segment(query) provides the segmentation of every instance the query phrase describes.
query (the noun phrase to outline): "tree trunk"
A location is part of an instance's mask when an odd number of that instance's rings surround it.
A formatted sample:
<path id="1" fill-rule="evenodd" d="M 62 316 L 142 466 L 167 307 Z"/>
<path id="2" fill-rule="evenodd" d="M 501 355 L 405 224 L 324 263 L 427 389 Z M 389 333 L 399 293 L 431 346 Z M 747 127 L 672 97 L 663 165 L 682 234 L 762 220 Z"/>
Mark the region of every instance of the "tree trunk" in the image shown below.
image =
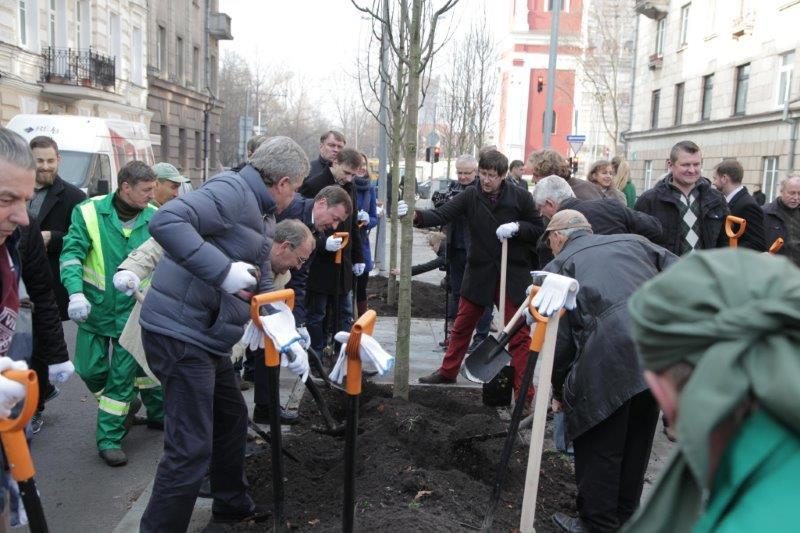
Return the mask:
<path id="1" fill-rule="evenodd" d="M 418 117 L 420 92 L 420 77 L 422 72 L 421 21 L 423 0 L 412 0 L 411 24 L 408 29 L 409 37 L 409 53 L 408 92 L 406 97 L 405 158 L 405 174 L 404 199 L 409 207 L 409 216 L 404 217 L 401 222 L 401 235 L 399 300 L 398 307 L 396 358 L 394 377 L 394 396 L 408 399 L 409 389 L 410 324 L 411 314 L 411 280 L 413 233 L 413 213 L 415 197 Z"/>

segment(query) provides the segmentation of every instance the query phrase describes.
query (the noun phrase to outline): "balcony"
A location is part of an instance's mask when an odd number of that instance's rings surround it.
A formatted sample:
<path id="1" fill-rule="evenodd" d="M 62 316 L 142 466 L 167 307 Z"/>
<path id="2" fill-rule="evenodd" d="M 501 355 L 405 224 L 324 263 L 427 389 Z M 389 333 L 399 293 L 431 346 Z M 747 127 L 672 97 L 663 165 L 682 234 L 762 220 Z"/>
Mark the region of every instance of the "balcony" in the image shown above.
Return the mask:
<path id="1" fill-rule="evenodd" d="M 231 20 L 230 16 L 224 13 L 211 13 L 209 20 L 209 34 L 217 40 L 232 40 L 233 36 L 231 32 Z"/>
<path id="2" fill-rule="evenodd" d="M 652 71 L 657 70 L 662 68 L 663 64 L 663 55 L 659 54 L 653 54 L 649 56 L 648 64 L 648 68 Z"/>
<path id="3" fill-rule="evenodd" d="M 731 32 L 733 38 L 738 39 L 747 35 L 752 34 L 755 23 L 755 13 L 747 13 L 742 16 L 732 19 Z"/>
<path id="4" fill-rule="evenodd" d="M 62 49 L 47 47 L 43 53 L 44 61 L 41 72 L 41 81 L 45 83 L 61 85 L 79 86 L 103 90 L 114 90 L 116 83 L 116 72 L 115 59 L 89 50 Z"/>
<path id="5" fill-rule="evenodd" d="M 635 0 L 635 9 L 637 13 L 655 20 L 659 20 L 667 15 L 669 4 L 669 0 Z"/>

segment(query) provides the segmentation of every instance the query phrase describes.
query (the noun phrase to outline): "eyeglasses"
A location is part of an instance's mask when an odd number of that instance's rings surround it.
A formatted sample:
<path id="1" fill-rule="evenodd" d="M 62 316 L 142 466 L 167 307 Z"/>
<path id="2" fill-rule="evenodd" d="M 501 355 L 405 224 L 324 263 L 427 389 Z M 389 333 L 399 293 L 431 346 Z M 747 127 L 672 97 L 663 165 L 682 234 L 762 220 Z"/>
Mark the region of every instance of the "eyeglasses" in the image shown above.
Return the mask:
<path id="1" fill-rule="evenodd" d="M 309 260 L 310 256 L 302 257 L 298 252 L 296 247 L 292 245 L 292 249 L 298 262 L 298 267 L 302 266 L 305 263 Z"/>

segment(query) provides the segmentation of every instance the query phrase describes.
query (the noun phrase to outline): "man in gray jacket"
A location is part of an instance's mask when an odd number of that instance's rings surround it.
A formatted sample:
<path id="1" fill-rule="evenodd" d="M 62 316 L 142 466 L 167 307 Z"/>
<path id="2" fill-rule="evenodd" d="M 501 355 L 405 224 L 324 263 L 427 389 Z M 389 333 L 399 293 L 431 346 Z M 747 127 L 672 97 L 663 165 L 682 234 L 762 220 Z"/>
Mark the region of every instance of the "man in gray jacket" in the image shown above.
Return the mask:
<path id="1" fill-rule="evenodd" d="M 141 312 L 142 340 L 150 367 L 164 388 L 165 430 L 163 455 L 157 470 L 152 493 L 140 525 L 141 532 L 183 531 L 187 529 L 204 474 L 210 470 L 214 522 L 264 521 L 270 513 L 255 504 L 247 492 L 244 463 L 248 413 L 236 381 L 230 357 L 232 347 L 242 336 L 249 317 L 249 302 L 237 295 L 241 290 L 264 292 L 274 289 L 269 256 L 274 235 L 275 215 L 287 207 L 309 169 L 308 159 L 298 144 L 286 137 L 275 137 L 263 143 L 239 172 L 228 171 L 216 176 L 199 189 L 169 202 L 151 219 L 150 233 L 165 251 L 157 266 Z"/>

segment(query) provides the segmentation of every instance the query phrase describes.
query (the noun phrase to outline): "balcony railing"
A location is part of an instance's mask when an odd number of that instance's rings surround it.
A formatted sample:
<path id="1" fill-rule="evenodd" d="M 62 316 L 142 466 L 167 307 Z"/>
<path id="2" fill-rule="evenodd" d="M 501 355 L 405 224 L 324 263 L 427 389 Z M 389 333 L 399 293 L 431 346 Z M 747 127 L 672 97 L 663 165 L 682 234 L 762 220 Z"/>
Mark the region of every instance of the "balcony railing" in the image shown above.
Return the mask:
<path id="1" fill-rule="evenodd" d="M 114 58 L 97 53 L 91 50 L 64 49 L 49 47 L 43 52 L 44 60 L 41 75 L 41 82 L 90 87 L 104 90 L 113 89 L 116 83 L 116 67 Z"/>
<path id="2" fill-rule="evenodd" d="M 648 65 L 649 70 L 657 70 L 662 68 L 663 64 L 663 55 L 656 53 L 649 56 Z"/>

